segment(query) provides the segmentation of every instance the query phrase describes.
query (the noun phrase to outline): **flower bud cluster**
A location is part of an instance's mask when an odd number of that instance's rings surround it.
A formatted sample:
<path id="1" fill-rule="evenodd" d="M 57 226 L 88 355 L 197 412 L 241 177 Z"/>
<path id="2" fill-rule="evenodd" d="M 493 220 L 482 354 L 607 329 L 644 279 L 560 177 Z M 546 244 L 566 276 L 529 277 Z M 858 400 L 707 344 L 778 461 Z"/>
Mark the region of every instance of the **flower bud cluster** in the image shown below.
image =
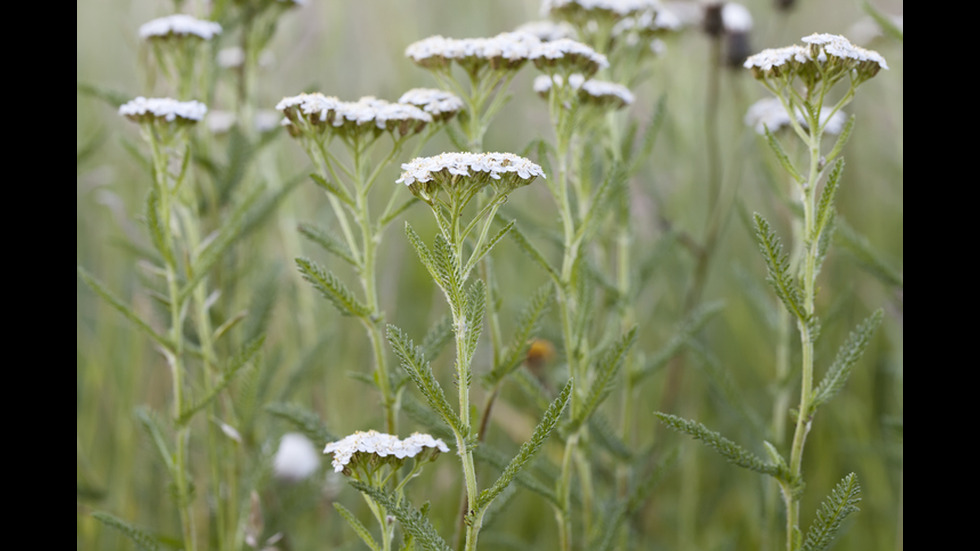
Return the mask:
<path id="1" fill-rule="evenodd" d="M 531 53 L 530 58 L 540 70 L 550 73 L 558 71 L 565 74 L 578 73 L 590 76 L 602 69 L 608 68 L 609 63 L 606 57 L 585 44 L 569 39 L 560 39 L 552 41 L 543 42 Z"/>
<path id="2" fill-rule="evenodd" d="M 796 45 L 782 48 L 768 49 L 749 57 L 744 63 L 744 67 L 751 70 L 754 77 L 760 80 L 775 79 L 790 80 L 797 76 L 809 87 L 822 80 L 832 84 L 847 76 L 851 76 L 856 84 L 876 75 L 880 69 L 888 69 L 886 61 L 879 53 L 853 45 L 844 36 L 825 34 L 813 34 L 802 39 L 804 46 Z"/>
<path id="3" fill-rule="evenodd" d="M 135 122 L 146 122 L 159 121 L 195 123 L 203 119 L 207 112 L 207 108 L 203 103 L 196 101 L 181 102 L 171 98 L 147 98 L 140 96 L 120 106 L 118 113 Z"/>
<path id="4" fill-rule="evenodd" d="M 529 59 L 532 52 L 540 43 L 539 39 L 530 33 L 522 32 L 506 32 L 491 38 L 479 38 L 457 39 L 433 36 L 409 45 L 405 52 L 414 62 L 426 68 L 441 69 L 448 69 L 453 62 L 457 63 L 470 73 L 476 73 L 486 65 L 495 70 L 517 70 Z"/>
<path id="5" fill-rule="evenodd" d="M 399 98 L 398 103 L 413 105 L 431 115 L 434 120 L 439 121 L 449 120 L 464 108 L 463 101 L 453 94 L 439 89 L 415 88 L 406 92 Z"/>
<path id="6" fill-rule="evenodd" d="M 446 453 L 450 450 L 441 439 L 436 439 L 427 434 L 415 433 L 402 441 L 393 435 L 370 430 L 366 432 L 358 431 L 339 441 L 326 444 L 323 454 L 334 454 L 332 463 L 335 472 L 350 474 L 351 467 L 361 461 L 374 461 L 387 459 L 397 467 L 406 459 L 430 453 L 429 459 L 433 459 L 441 452 Z"/>
<path id="7" fill-rule="evenodd" d="M 433 122 L 433 116 L 415 106 L 404 103 L 392 103 L 369 96 L 363 97 L 355 102 L 344 102 L 333 96 L 325 96 L 319 93 L 305 94 L 287 97 L 280 101 L 275 108 L 285 116 L 283 123 L 292 136 L 296 137 L 306 132 L 321 135 L 328 133 L 356 137 L 369 133 L 375 136 L 385 132 L 400 136 L 421 132 L 427 124 Z"/>
<path id="8" fill-rule="evenodd" d="M 568 85 L 578 92 L 578 98 L 580 102 L 600 107 L 610 107 L 617 109 L 633 104 L 634 96 L 627 87 L 611 82 L 594 79 L 587 80 L 580 74 L 571 74 L 568 79 Z M 564 81 L 560 75 L 549 76 L 540 74 L 534 81 L 533 86 L 535 92 L 544 97 L 548 96 L 553 85 L 562 86 Z"/>
<path id="9" fill-rule="evenodd" d="M 183 14 L 176 14 L 152 20 L 142 25 L 139 29 L 139 37 L 145 40 L 164 39 L 170 37 L 192 36 L 205 40 L 209 40 L 223 31 L 220 24 L 211 21 L 199 20 L 189 15 Z"/>
<path id="10" fill-rule="evenodd" d="M 416 158 L 402 165 L 403 174 L 396 182 L 404 184 L 417 196 L 430 203 L 442 187 L 452 188 L 462 185 L 473 188 L 479 188 L 492 183 L 498 191 L 506 193 L 517 187 L 528 184 L 536 177 L 546 177 L 541 167 L 527 159 L 511 153 L 443 153 L 437 156 Z M 460 179 L 464 179 L 464 183 L 460 184 Z"/>

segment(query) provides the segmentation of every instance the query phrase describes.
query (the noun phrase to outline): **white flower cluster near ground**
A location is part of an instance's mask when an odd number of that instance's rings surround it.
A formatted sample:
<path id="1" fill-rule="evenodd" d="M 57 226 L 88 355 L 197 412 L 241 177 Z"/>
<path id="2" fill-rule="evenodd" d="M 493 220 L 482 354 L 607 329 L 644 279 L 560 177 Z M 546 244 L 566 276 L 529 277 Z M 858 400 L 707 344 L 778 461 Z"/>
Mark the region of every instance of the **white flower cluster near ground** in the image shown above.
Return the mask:
<path id="1" fill-rule="evenodd" d="M 457 176 L 470 176 L 472 172 L 487 173 L 492 179 L 500 179 L 502 174 L 515 174 L 522 179 L 530 180 L 538 176 L 546 177 L 541 167 L 527 159 L 511 153 L 445 153 L 431 157 L 420 157 L 402 165 L 403 172 L 397 183 L 408 185 L 418 182 L 430 182 L 437 174 L 445 172 Z"/>
<path id="2" fill-rule="evenodd" d="M 119 114 L 137 122 L 148 117 L 163 119 L 170 122 L 180 119 L 188 121 L 199 121 L 207 114 L 207 108 L 203 103 L 196 101 L 183 102 L 170 98 L 147 98 L 140 96 L 120 106 Z"/>
<path id="3" fill-rule="evenodd" d="M 427 448 L 434 449 L 444 453 L 450 450 L 441 439 L 435 439 L 431 435 L 420 433 L 415 433 L 402 441 L 393 435 L 370 430 L 366 432 L 359 431 L 352 434 L 339 441 L 327 444 L 324 450 L 324 454 L 334 454 L 332 464 L 336 472 L 342 472 L 356 454 L 360 453 L 385 457 L 393 457 L 402 459 L 414 457 Z"/>
<path id="4" fill-rule="evenodd" d="M 140 38 L 145 39 L 160 38 L 170 36 L 196 36 L 205 40 L 209 40 L 223 31 L 221 25 L 212 21 L 200 20 L 185 14 L 176 14 L 152 20 L 142 25 L 139 30 Z"/>

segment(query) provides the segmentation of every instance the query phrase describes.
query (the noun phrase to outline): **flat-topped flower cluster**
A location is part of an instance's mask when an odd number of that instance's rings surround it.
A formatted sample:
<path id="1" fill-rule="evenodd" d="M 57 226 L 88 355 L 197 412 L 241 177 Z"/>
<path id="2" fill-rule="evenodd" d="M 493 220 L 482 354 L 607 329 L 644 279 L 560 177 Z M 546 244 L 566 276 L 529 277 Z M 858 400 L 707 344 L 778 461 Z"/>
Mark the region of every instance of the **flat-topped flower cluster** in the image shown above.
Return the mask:
<path id="1" fill-rule="evenodd" d="M 856 82 L 861 82 L 876 75 L 880 69 L 888 69 L 885 59 L 877 52 L 856 46 L 843 36 L 827 34 L 814 34 L 801 39 L 806 45 L 796 45 L 780 48 L 767 49 L 748 58 L 744 63 L 744 67 L 751 70 L 754 77 L 761 80 L 776 78 L 790 79 L 797 75 L 809 84 L 824 80 L 833 83 L 848 75 L 852 75 Z"/>
<path id="2" fill-rule="evenodd" d="M 223 31 L 221 25 L 212 21 L 200 20 L 185 14 L 176 14 L 155 19 L 143 24 L 139 29 L 139 35 L 141 39 L 148 40 L 172 37 L 192 36 L 205 40 L 209 40 Z"/>
<path id="3" fill-rule="evenodd" d="M 609 65 L 607 59 L 585 44 L 566 38 L 543 41 L 530 32 L 517 31 L 500 34 L 490 38 L 477 38 L 457 39 L 433 36 L 411 44 L 405 52 L 415 63 L 427 68 L 448 68 L 454 61 L 469 72 L 475 73 L 485 66 L 495 69 L 516 70 L 530 59 L 540 67 L 561 62 L 581 65 L 576 71 L 591 74 Z"/>
<path id="4" fill-rule="evenodd" d="M 574 90 L 578 91 L 579 101 L 588 104 L 599 106 L 610 106 L 618 109 L 633 104 L 634 96 L 628 88 L 622 85 L 612 82 L 595 79 L 586 80 L 584 76 L 576 73 L 569 76 L 568 83 Z M 560 75 L 540 75 L 533 81 L 533 90 L 546 98 L 554 84 L 562 87 L 564 80 Z"/>
<path id="5" fill-rule="evenodd" d="M 327 130 L 340 133 L 346 132 L 357 134 L 365 131 L 380 132 L 386 131 L 403 136 L 420 132 L 427 124 L 433 122 L 433 116 L 416 106 L 408 103 L 393 103 L 370 96 L 363 97 L 355 102 L 344 102 L 333 96 L 325 96 L 320 93 L 303 94 L 282 99 L 275 108 L 285 116 L 283 123 L 294 137 L 309 129 L 318 133 Z"/>
<path id="6" fill-rule="evenodd" d="M 529 181 L 538 176 L 546 177 L 540 166 L 523 157 L 510 153 L 478 153 L 460 152 L 458 153 L 444 153 L 430 157 L 420 157 L 402 165 L 403 172 L 397 182 L 410 186 L 415 183 L 425 183 L 441 177 L 474 177 L 481 173 L 495 180 L 499 180 L 504 176 L 514 176 Z"/>
<path id="7" fill-rule="evenodd" d="M 421 109 L 432 116 L 434 120 L 445 120 L 452 117 L 464 108 L 463 100 L 449 92 L 443 90 L 426 88 L 415 88 L 406 92 L 399 98 L 398 103 L 413 105 Z"/>
<path id="8" fill-rule="evenodd" d="M 439 452 L 448 453 L 449 449 L 441 439 L 437 439 L 428 434 L 416 433 L 402 440 L 390 434 L 370 430 L 365 432 L 359 431 L 347 436 L 341 440 L 327 444 L 324 450 L 323 454 L 334 454 L 332 463 L 335 472 L 345 472 L 353 459 L 362 455 L 383 458 L 392 458 L 399 460 L 416 457 L 426 451 L 432 451 L 432 459 Z"/>
<path id="9" fill-rule="evenodd" d="M 150 122 L 156 120 L 170 122 L 186 122 L 195 123 L 203 119 L 207 112 L 207 108 L 203 103 L 196 101 L 180 101 L 170 98 L 147 98 L 140 96 L 122 105 L 119 109 L 119 114 L 135 122 Z"/>

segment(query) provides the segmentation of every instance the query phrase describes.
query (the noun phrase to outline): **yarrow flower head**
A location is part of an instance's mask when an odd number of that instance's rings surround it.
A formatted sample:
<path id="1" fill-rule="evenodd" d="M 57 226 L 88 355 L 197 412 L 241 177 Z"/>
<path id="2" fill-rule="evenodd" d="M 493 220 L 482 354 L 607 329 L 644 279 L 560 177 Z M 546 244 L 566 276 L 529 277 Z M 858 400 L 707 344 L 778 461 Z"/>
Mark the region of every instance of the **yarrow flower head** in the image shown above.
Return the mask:
<path id="1" fill-rule="evenodd" d="M 538 176 L 546 177 L 541 167 L 527 159 L 511 153 L 462 153 L 445 153 L 431 157 L 420 157 L 402 165 L 403 174 L 396 182 L 407 185 L 412 193 L 431 205 L 435 202 L 440 191 L 446 189 L 451 195 L 455 190 L 476 191 L 491 184 L 498 193 L 506 194 L 518 187 L 529 184 Z"/>
<path id="2" fill-rule="evenodd" d="M 761 80 L 776 79 L 791 80 L 798 76 L 808 88 L 823 80 L 832 84 L 850 75 L 854 86 L 874 76 L 882 69 L 888 69 L 886 61 L 879 53 L 853 45 L 844 36 L 827 34 L 814 34 L 801 39 L 806 44 L 774 49 L 767 49 L 748 58 L 744 63 L 744 67 L 751 70 L 754 77 Z"/>
<path id="3" fill-rule="evenodd" d="M 363 97 L 355 102 L 344 102 L 333 96 L 325 96 L 319 93 L 305 94 L 287 97 L 280 101 L 275 108 L 285 116 L 284 124 L 292 136 L 308 135 L 319 139 L 335 135 L 342 135 L 355 139 L 365 135 L 375 138 L 386 132 L 394 136 L 400 137 L 421 132 L 427 124 L 433 122 L 433 117 L 416 106 L 404 103 L 392 103 L 369 96 Z"/>
<path id="4" fill-rule="evenodd" d="M 571 39 L 560 39 L 542 43 L 532 52 L 530 57 L 538 68 L 544 72 L 562 74 L 581 73 L 587 76 L 591 76 L 600 70 L 608 67 L 609 63 L 606 57 L 585 44 Z"/>
<path id="5" fill-rule="evenodd" d="M 457 39 L 434 36 L 415 42 L 406 48 L 405 55 L 424 68 L 448 70 L 452 63 L 457 63 L 469 73 L 475 75 L 485 68 L 496 70 L 517 70 L 528 60 L 532 52 L 541 43 L 538 38 L 528 32 L 506 32 L 491 38 L 477 38 Z"/>
<path id="6" fill-rule="evenodd" d="M 176 14 L 152 20 L 142 25 L 139 30 L 139 37 L 145 40 L 155 40 L 176 37 L 194 37 L 205 40 L 209 40 L 223 31 L 221 25 L 212 21 L 200 20 L 185 14 Z"/>
<path id="7" fill-rule="evenodd" d="M 169 98 L 147 98 L 140 96 L 120 106 L 119 114 L 135 122 L 143 123 L 148 122 L 188 123 L 193 124 L 203 119 L 207 112 L 207 108 L 203 103 L 196 101 L 184 102 Z"/>
<path id="8" fill-rule="evenodd" d="M 463 101 L 453 94 L 439 89 L 416 88 L 405 92 L 399 99 L 397 103 L 413 105 L 421 109 L 432 116 L 435 121 L 447 121 L 464 109 Z"/>
<path id="9" fill-rule="evenodd" d="M 427 434 L 415 433 L 403 441 L 392 435 L 371 430 L 366 432 L 358 431 L 338 441 L 327 444 L 323 453 L 333 455 L 332 464 L 335 472 L 342 472 L 347 475 L 351 475 L 362 469 L 368 474 L 383 465 L 390 464 L 396 469 L 402 466 L 405 459 L 412 458 L 419 460 L 433 460 L 440 452 L 448 453 L 449 449 L 441 439 L 436 439 Z"/>
<path id="10" fill-rule="evenodd" d="M 760 100 L 749 107 L 744 119 L 745 124 L 754 128 L 757 133 L 764 134 L 767 127 L 770 132 L 775 132 L 782 127 L 789 126 L 791 122 L 789 114 L 779 99 L 773 97 Z M 840 134 L 848 120 L 842 111 L 835 111 L 830 107 L 822 107 L 820 117 L 820 123 L 823 127 L 823 132 L 834 134 Z M 806 129 L 807 123 L 799 106 L 796 115 L 798 122 Z"/>
<path id="11" fill-rule="evenodd" d="M 619 109 L 632 104 L 634 100 L 634 96 L 628 88 L 616 83 L 594 79 L 587 80 L 580 74 L 571 74 L 568 79 L 568 85 L 578 92 L 578 99 L 581 103 L 598 107 L 611 107 L 615 109 Z M 533 85 L 535 92 L 544 97 L 548 96 L 553 85 L 562 86 L 564 81 L 560 75 L 549 76 L 540 74 L 534 81 Z"/>

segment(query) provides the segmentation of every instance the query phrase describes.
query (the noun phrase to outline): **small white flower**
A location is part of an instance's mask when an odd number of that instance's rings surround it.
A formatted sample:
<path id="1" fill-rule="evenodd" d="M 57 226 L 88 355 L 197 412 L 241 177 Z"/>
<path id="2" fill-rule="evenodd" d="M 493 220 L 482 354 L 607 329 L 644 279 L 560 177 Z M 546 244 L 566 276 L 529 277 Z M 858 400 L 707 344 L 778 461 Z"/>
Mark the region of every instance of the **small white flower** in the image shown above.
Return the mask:
<path id="1" fill-rule="evenodd" d="M 382 457 L 388 457 L 392 456 L 398 459 L 414 458 L 428 448 L 443 452 L 450 451 L 442 439 L 435 439 L 427 434 L 415 433 L 403 441 L 392 435 L 371 430 L 366 432 L 359 431 L 352 434 L 339 441 L 327 444 L 324 450 L 324 454 L 333 454 L 334 458 L 332 462 L 335 472 L 343 472 L 356 454 L 360 453 Z"/>
<path id="2" fill-rule="evenodd" d="M 431 181 L 439 173 L 445 171 L 452 175 L 463 176 L 470 176 L 470 171 L 484 173 L 494 179 L 499 179 L 501 174 L 517 174 L 520 178 L 528 180 L 538 176 L 545 177 L 541 167 L 525 158 L 509 153 L 445 153 L 432 157 L 420 157 L 402 165 L 403 174 L 396 182 L 411 186 L 415 182 L 423 183 Z"/>
<path id="3" fill-rule="evenodd" d="M 143 39 L 172 36 L 196 36 L 205 40 L 209 40 L 222 32 L 222 27 L 217 23 L 211 21 L 199 20 L 189 15 L 183 14 L 177 14 L 152 20 L 142 25 L 139 30 L 139 36 Z"/>
<path id="4" fill-rule="evenodd" d="M 201 120 L 207 112 L 207 108 L 203 103 L 196 101 L 183 102 L 170 98 L 147 98 L 140 96 L 120 106 L 119 114 L 137 122 L 151 118 L 161 119 L 170 122 L 180 119 L 185 121 L 196 122 Z"/>
<path id="5" fill-rule="evenodd" d="M 313 443 L 304 435 L 297 433 L 288 433 L 283 436 L 273 461 L 274 473 L 277 478 L 293 481 L 301 480 L 310 476 L 319 468 L 320 460 Z"/>
<path id="6" fill-rule="evenodd" d="M 726 2 L 722 9 L 722 19 L 725 30 L 732 33 L 746 33 L 752 30 L 753 23 L 752 16 L 748 9 L 741 4 L 730 2 Z"/>
<path id="7" fill-rule="evenodd" d="M 421 109 L 436 119 L 445 119 L 450 117 L 463 110 L 464 106 L 463 101 L 453 94 L 442 90 L 425 88 L 415 88 L 406 92 L 399 98 L 398 103 L 413 105 Z"/>

